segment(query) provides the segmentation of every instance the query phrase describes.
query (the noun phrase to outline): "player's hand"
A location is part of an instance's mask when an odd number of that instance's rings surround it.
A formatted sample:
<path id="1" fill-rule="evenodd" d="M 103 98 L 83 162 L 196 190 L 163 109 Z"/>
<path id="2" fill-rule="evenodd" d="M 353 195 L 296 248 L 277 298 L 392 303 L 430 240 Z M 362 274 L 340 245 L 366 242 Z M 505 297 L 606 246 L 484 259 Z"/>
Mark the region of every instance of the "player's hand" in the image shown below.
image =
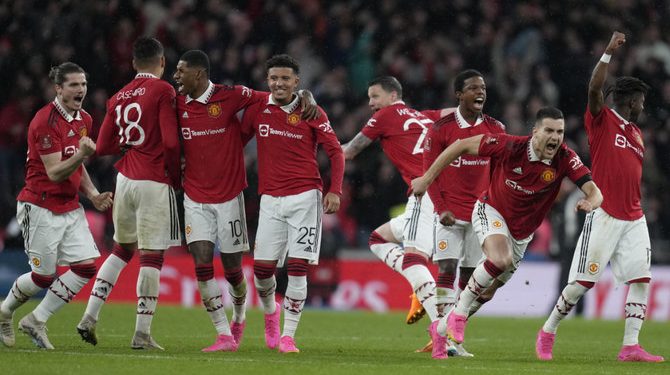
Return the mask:
<path id="1" fill-rule="evenodd" d="M 79 151 L 86 157 L 87 157 L 94 154 L 96 150 L 96 145 L 90 137 L 84 136 L 79 141 Z"/>
<path id="2" fill-rule="evenodd" d="M 300 98 L 302 109 L 302 119 L 307 120 L 311 120 L 318 119 L 321 115 L 318 109 L 317 104 L 314 98 L 312 93 L 308 90 L 302 90 Z"/>
<path id="3" fill-rule="evenodd" d="M 440 223 L 445 226 L 451 226 L 455 224 L 456 220 L 456 219 L 454 215 L 451 211 L 447 210 L 448 211 L 441 212 L 440 215 L 439 220 L 440 218 Z"/>
<path id="4" fill-rule="evenodd" d="M 593 206 L 592 205 L 588 200 L 584 199 L 580 199 L 577 203 L 575 209 L 575 211 L 581 210 L 587 213 L 591 212 L 593 210 Z"/>
<path id="5" fill-rule="evenodd" d="M 615 30 L 611 38 L 611 39 L 606 48 L 606 53 L 611 54 L 621 46 L 625 43 L 626 39 L 625 34 L 622 33 Z"/>
<path id="6" fill-rule="evenodd" d="M 111 207 L 113 203 L 113 192 L 104 192 L 94 196 L 90 199 L 95 208 L 99 211 L 105 211 Z"/>
<path id="7" fill-rule="evenodd" d="M 423 178 L 424 177 L 420 177 L 413 179 L 411 182 L 411 187 L 412 193 L 416 196 L 420 196 L 424 195 L 428 187 L 428 183 L 427 185 Z"/>
<path id="8" fill-rule="evenodd" d="M 327 193 L 323 200 L 323 205 L 324 213 L 326 214 L 330 214 L 334 213 L 339 210 L 340 204 L 340 198 L 337 194 L 329 192 L 330 193 Z"/>

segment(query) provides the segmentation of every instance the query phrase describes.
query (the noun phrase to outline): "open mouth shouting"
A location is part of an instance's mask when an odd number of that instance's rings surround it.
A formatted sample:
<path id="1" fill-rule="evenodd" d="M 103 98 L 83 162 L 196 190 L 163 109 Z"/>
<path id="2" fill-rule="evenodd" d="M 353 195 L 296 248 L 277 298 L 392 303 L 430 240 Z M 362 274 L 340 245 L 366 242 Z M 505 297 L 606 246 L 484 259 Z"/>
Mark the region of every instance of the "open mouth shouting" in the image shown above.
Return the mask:
<path id="1" fill-rule="evenodd" d="M 557 141 L 552 140 L 548 141 L 545 147 L 545 153 L 548 155 L 553 156 L 556 152 L 559 146 L 559 145 L 558 141 Z"/>
<path id="2" fill-rule="evenodd" d="M 479 97 L 475 98 L 474 103 L 474 108 L 478 109 L 480 111 L 482 110 L 486 99 L 484 96 Z"/>

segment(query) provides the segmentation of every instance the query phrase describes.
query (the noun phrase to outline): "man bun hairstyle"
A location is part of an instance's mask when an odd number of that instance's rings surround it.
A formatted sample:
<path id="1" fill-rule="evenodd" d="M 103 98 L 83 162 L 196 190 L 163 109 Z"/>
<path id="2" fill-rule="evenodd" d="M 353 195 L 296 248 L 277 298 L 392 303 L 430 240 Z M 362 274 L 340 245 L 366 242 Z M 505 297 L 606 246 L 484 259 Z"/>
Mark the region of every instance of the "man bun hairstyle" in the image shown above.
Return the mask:
<path id="1" fill-rule="evenodd" d="M 87 74 L 79 65 L 71 62 L 64 62 L 57 66 L 53 66 L 50 70 L 49 74 L 49 78 L 54 84 L 58 85 L 62 85 L 66 80 L 66 75 L 72 73 L 80 73 Z"/>
<path id="2" fill-rule="evenodd" d="M 625 102 L 631 99 L 635 94 L 640 93 L 645 96 L 651 87 L 645 83 L 645 82 L 637 78 L 628 76 L 624 76 L 616 79 L 615 84 L 607 88 L 605 92 L 605 99 L 612 93 L 614 102 L 618 105 L 625 104 Z"/>
<path id="3" fill-rule="evenodd" d="M 294 58 L 287 54 L 278 54 L 280 55 L 275 55 L 266 61 L 265 66 L 266 75 L 271 68 L 278 67 L 287 68 L 291 68 L 296 75 L 299 75 L 299 69 L 300 71 L 299 63 Z"/>
<path id="4" fill-rule="evenodd" d="M 206 71 L 207 77 L 209 77 L 210 71 L 210 63 L 209 58 L 205 52 L 201 50 L 189 50 L 183 54 L 180 58 L 180 60 L 186 62 L 189 67 L 192 67 L 204 69 Z"/>
<path id="5" fill-rule="evenodd" d="M 157 39 L 149 37 L 140 37 L 133 43 L 133 58 L 137 66 L 141 68 L 146 68 L 158 64 L 162 55 L 164 54 L 164 49 L 161 43 Z"/>
<path id="6" fill-rule="evenodd" d="M 396 78 L 392 76 L 380 76 L 368 82 L 368 87 L 376 85 L 380 85 L 385 92 L 389 93 L 395 91 L 396 91 L 399 99 L 403 98 L 402 97 L 402 86 Z"/>

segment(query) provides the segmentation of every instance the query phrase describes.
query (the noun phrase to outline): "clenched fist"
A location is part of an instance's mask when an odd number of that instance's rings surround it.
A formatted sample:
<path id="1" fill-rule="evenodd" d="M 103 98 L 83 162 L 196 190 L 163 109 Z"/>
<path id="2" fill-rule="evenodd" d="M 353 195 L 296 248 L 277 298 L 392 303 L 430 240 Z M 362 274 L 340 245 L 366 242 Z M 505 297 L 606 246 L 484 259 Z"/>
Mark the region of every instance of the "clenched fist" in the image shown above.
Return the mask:
<path id="1" fill-rule="evenodd" d="M 82 154 L 86 157 L 87 157 L 95 153 L 96 149 L 96 145 L 90 137 L 84 136 L 79 141 L 79 149 Z"/>

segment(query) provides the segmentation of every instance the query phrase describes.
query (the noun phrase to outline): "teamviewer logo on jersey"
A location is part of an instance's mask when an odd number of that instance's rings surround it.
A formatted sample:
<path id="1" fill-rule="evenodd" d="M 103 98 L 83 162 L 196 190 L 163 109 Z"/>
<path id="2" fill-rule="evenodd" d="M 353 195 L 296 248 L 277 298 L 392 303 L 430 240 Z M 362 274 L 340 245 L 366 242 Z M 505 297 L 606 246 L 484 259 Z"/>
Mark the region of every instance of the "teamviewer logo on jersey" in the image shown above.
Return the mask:
<path id="1" fill-rule="evenodd" d="M 265 137 L 267 137 L 269 134 L 269 124 L 259 124 L 259 132 L 260 136 Z"/>
<path id="2" fill-rule="evenodd" d="M 460 167 L 461 165 L 461 157 L 459 156 L 458 158 L 453 161 L 450 165 L 450 166 L 455 167 Z"/>
<path id="3" fill-rule="evenodd" d="M 190 128 L 182 128 L 182 135 L 183 139 L 188 140 L 190 140 L 192 137 L 191 133 Z"/>

